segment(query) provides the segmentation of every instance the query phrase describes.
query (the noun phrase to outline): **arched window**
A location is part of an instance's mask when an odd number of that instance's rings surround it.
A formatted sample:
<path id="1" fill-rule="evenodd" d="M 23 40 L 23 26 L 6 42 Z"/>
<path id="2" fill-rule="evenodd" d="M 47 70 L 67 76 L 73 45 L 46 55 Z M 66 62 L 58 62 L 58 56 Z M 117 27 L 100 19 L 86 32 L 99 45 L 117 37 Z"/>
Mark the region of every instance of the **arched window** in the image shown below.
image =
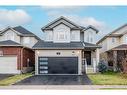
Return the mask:
<path id="1" fill-rule="evenodd" d="M 66 38 L 66 33 L 64 28 L 62 28 L 58 30 L 57 33 L 57 39 L 60 40 L 65 40 Z"/>

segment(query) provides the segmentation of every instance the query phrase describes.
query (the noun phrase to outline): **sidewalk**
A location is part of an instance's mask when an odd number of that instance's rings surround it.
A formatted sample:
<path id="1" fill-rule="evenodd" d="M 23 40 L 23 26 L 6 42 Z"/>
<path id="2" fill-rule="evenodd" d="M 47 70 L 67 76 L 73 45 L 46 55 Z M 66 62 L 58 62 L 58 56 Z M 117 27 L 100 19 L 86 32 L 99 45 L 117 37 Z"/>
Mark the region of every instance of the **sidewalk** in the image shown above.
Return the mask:
<path id="1" fill-rule="evenodd" d="M 127 89 L 127 86 L 125 85 L 19 85 L 13 86 L 15 85 L 11 86 L 0 86 L 0 89 L 15 89 L 19 90 L 30 89 L 41 90 L 39 89 L 43 90 L 41 89 L 48 90 L 91 90 L 106 89 L 115 89 L 113 88 L 118 89 Z"/>

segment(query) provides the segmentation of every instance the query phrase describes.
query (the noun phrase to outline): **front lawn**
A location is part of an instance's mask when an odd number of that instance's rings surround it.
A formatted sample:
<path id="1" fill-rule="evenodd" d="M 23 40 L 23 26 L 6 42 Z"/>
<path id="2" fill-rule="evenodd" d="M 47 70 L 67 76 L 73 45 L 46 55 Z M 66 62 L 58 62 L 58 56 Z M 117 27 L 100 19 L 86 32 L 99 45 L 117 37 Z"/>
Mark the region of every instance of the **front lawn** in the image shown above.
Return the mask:
<path id="1" fill-rule="evenodd" d="M 0 81 L 0 86 L 5 86 L 13 84 L 19 81 L 29 77 L 32 76 L 32 73 L 26 73 L 28 74 L 23 74 L 15 75 L 11 77 L 4 79 Z"/>
<path id="2" fill-rule="evenodd" d="M 94 85 L 127 85 L 127 74 L 118 73 L 108 72 L 103 74 L 98 73 L 100 74 L 88 74 L 88 76 L 91 80 Z"/>

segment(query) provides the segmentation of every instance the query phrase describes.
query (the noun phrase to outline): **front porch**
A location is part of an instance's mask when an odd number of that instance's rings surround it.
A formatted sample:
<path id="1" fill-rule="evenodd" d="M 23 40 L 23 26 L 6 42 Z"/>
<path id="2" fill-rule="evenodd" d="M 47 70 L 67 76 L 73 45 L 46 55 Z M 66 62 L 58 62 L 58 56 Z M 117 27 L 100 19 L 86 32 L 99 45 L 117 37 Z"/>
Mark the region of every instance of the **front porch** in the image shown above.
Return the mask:
<path id="1" fill-rule="evenodd" d="M 82 73 L 97 73 L 98 71 L 99 55 L 99 49 L 97 48 L 84 48 L 86 49 L 82 50 Z"/>
<path id="2" fill-rule="evenodd" d="M 118 46 L 108 51 L 107 52 L 107 60 L 108 58 L 107 62 L 108 60 L 108 65 L 109 69 L 112 69 L 114 71 L 118 71 L 122 72 L 127 73 L 127 45 L 122 45 Z"/>

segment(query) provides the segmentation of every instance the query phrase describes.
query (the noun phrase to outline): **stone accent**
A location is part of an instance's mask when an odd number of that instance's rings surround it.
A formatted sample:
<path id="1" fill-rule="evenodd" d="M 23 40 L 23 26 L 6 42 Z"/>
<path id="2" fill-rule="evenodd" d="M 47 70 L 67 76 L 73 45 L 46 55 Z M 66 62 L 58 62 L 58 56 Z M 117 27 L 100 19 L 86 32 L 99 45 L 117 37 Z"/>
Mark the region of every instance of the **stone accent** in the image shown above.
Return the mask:
<path id="1" fill-rule="evenodd" d="M 100 53 L 100 60 L 102 60 L 107 61 L 108 59 L 107 52 L 103 52 L 105 53 Z"/>

